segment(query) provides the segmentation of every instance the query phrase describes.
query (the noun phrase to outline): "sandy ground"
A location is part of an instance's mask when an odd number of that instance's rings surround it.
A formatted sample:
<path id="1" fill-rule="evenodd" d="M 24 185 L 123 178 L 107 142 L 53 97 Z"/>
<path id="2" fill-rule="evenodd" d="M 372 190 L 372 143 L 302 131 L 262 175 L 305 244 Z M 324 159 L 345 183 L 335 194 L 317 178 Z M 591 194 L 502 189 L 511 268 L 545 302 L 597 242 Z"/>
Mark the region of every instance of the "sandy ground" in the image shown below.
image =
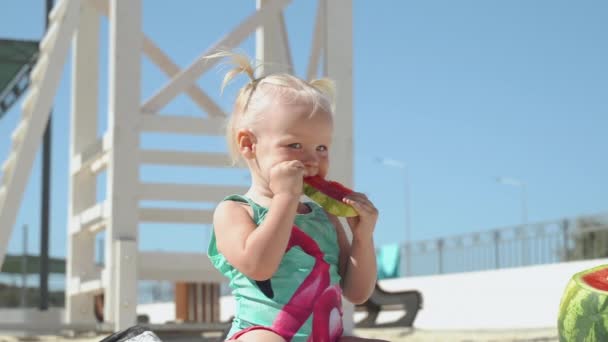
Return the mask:
<path id="1" fill-rule="evenodd" d="M 556 329 L 552 328 L 511 331 L 501 330 L 475 331 L 430 331 L 417 329 L 413 331 L 409 331 L 405 329 L 398 328 L 388 329 L 360 329 L 356 330 L 357 336 L 382 339 L 395 342 L 407 341 L 410 342 L 436 342 L 480 342 L 484 341 L 501 342 L 516 342 L 533 341 L 537 342 L 546 341 L 559 341 Z"/>
<path id="2" fill-rule="evenodd" d="M 383 339 L 388 341 L 397 342 L 405 341 L 410 342 L 478 342 L 531 342 L 558 341 L 557 332 L 554 328 L 522 330 L 514 331 L 497 330 L 479 331 L 430 331 L 417 329 L 413 331 L 401 328 L 386 328 L 384 329 L 358 329 L 354 331 L 358 336 L 372 338 Z M 27 337 L 5 336 L 0 336 L 0 342 L 97 342 L 104 338 L 106 335 L 85 334 L 77 336 L 31 336 Z M 177 341 L 184 342 L 188 341 L 211 342 L 218 339 L 210 336 L 207 338 L 190 338 L 186 339 L 180 338 L 175 339 L 171 338 L 164 338 L 163 341 Z"/>

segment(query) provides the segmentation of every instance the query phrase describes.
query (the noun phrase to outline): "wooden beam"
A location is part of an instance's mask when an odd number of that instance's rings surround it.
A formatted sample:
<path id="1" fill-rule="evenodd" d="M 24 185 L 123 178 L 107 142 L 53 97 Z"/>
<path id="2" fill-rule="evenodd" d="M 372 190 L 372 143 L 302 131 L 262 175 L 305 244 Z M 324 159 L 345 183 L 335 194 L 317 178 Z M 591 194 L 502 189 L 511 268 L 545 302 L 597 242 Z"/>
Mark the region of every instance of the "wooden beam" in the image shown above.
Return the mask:
<path id="1" fill-rule="evenodd" d="M 159 150 L 140 150 L 140 160 L 141 164 L 172 165 L 181 165 L 207 167 L 231 167 L 230 158 L 227 154 L 223 153 L 197 152 L 160 150 Z"/>
<path id="2" fill-rule="evenodd" d="M 144 34 L 143 35 L 143 43 L 142 50 L 150 59 L 154 63 L 168 76 L 172 77 L 179 73 L 180 70 L 178 65 L 173 62 L 170 57 L 159 48 L 154 41 Z M 203 110 L 212 116 L 218 116 L 223 117 L 227 116 L 219 105 L 218 105 L 203 91 L 196 85 L 194 84 L 186 90 L 186 94 Z M 91 3 L 101 15 L 109 16 L 108 0 L 92 0 Z"/>
<path id="3" fill-rule="evenodd" d="M 212 60 L 205 58 L 221 50 L 231 50 L 247 38 L 256 28 L 269 20 L 286 5 L 292 0 L 271 0 L 264 7 L 244 20 L 235 29 L 205 52 L 201 56 L 197 57 L 193 63 L 171 79 L 168 83 L 147 100 L 142 107 L 143 112 L 157 112 L 178 95 L 190 87 L 205 72 L 219 62 L 218 58 Z"/>
<path id="4" fill-rule="evenodd" d="M 152 40 L 144 36 L 143 47 L 144 52 L 167 76 L 172 77 L 178 74 L 180 70 L 179 66 L 174 63 Z M 220 106 L 195 84 L 186 89 L 186 94 L 203 110 L 211 116 L 222 117 L 227 117 L 226 113 L 222 110 Z"/>
<path id="5" fill-rule="evenodd" d="M 140 252 L 138 257 L 139 273 L 139 279 L 146 280 L 163 280 L 189 282 L 227 282 L 227 279 L 214 267 L 206 254 L 200 253 L 181 253 L 159 252 Z"/>
<path id="6" fill-rule="evenodd" d="M 325 44 L 324 40 L 325 36 L 326 6 L 326 0 L 319 0 L 314 26 L 313 40 L 311 46 L 311 52 L 309 58 L 306 75 L 308 81 L 318 78 L 318 67 L 321 56 L 322 49 Z"/>
<path id="7" fill-rule="evenodd" d="M 122 330 L 136 324 L 137 276 L 137 264 L 128 258 L 136 258 L 138 232 L 137 201 L 137 185 L 139 181 L 139 171 L 138 150 L 140 134 L 137 125 L 140 114 L 141 82 L 141 55 L 143 38 L 142 31 L 142 0 L 111 0 L 109 16 L 109 63 L 108 122 L 107 127 L 111 142 L 107 167 L 106 196 L 111 202 L 105 241 L 105 263 L 106 271 L 104 319 L 114 323 L 114 331 Z"/>
<path id="8" fill-rule="evenodd" d="M 76 234 L 81 232 L 96 233 L 101 229 L 106 226 L 107 222 L 106 221 L 109 216 L 110 206 L 109 202 L 105 201 L 96 204 L 88 208 L 71 218 L 70 223 L 70 234 Z M 75 255 L 74 257 L 79 257 Z"/>
<path id="9" fill-rule="evenodd" d="M 293 73 L 294 71 L 292 59 L 287 32 L 285 25 L 285 21 L 282 10 L 281 10 L 264 22 L 256 31 L 256 59 L 263 63 L 255 70 L 259 76 L 280 72 Z M 257 9 L 260 10 L 269 4 L 273 0 L 257 0 Z"/>
<path id="10" fill-rule="evenodd" d="M 23 113 L 22 117 L 32 117 L 29 123 L 24 136 L 18 148 L 12 151 L 16 153 L 13 170 L 10 175 L 3 175 L 2 184 L 6 185 L 4 199 L 0 208 L 0 265 L 2 263 L 21 202 L 32 168 L 38 148 L 42 141 L 43 133 L 48 121 L 49 115 L 67 57 L 73 34 L 77 27 L 79 21 L 80 7 L 80 0 L 70 0 L 67 4 L 63 21 L 55 22 L 50 26 L 57 30 L 57 36 L 49 50 L 42 51 L 41 54 L 48 54 L 49 63 L 39 82 L 34 82 L 31 89 L 32 93 L 27 96 L 28 101 L 25 111 L 31 111 L 31 113 Z"/>
<path id="11" fill-rule="evenodd" d="M 180 184 L 164 183 L 139 183 L 139 200 L 167 201 L 202 202 L 219 202 L 226 196 L 237 193 L 241 194 L 246 192 L 248 188 L 243 186 L 221 185 Z"/>
<path id="12" fill-rule="evenodd" d="M 139 208 L 139 218 L 140 222 L 169 223 L 192 224 L 211 224 L 213 219 L 213 210 L 195 209 L 176 209 L 154 208 Z"/>
<path id="13" fill-rule="evenodd" d="M 185 116 L 163 115 L 142 115 L 139 116 L 140 127 L 141 131 L 181 134 L 204 135 L 215 135 L 219 136 L 224 134 L 223 130 L 224 120 L 217 118 L 209 118 Z"/>

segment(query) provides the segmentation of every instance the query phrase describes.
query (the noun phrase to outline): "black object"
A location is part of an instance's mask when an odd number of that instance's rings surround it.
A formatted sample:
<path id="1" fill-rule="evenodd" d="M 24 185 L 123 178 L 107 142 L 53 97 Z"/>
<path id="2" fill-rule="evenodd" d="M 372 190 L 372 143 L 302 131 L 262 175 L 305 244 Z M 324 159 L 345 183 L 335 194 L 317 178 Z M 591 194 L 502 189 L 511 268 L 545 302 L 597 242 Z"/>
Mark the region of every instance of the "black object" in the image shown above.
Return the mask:
<path id="1" fill-rule="evenodd" d="M 52 140 L 51 136 L 52 114 L 49 114 L 49 118 L 44 132 L 42 158 L 41 219 L 40 252 L 40 270 L 39 279 L 40 295 L 39 310 L 44 311 L 48 310 L 48 296 L 49 256 L 50 215 L 51 199 L 50 191 L 51 165 L 51 146 Z M 45 21 L 45 26 L 47 30 L 49 26 L 49 15 L 53 6 L 53 0 L 46 0 Z"/>
<path id="2" fill-rule="evenodd" d="M 107 337 L 99 342 L 161 342 L 160 338 L 150 330 L 144 327 L 136 325 L 127 329 L 113 334 Z"/>
<path id="3" fill-rule="evenodd" d="M 356 311 L 367 311 L 368 316 L 354 325 L 359 328 L 375 328 L 398 327 L 412 327 L 418 312 L 422 307 L 422 295 L 419 291 L 415 290 L 392 292 L 384 291 L 377 282 L 374 291 L 369 299 L 364 303 L 356 306 Z M 395 321 L 384 323 L 377 323 L 376 320 L 381 310 L 405 310 L 405 314 Z"/>
<path id="4" fill-rule="evenodd" d="M 274 298 L 274 292 L 272 288 L 271 279 L 266 279 L 268 280 L 260 281 L 256 281 L 256 283 L 261 291 L 266 297 L 271 299 Z"/>

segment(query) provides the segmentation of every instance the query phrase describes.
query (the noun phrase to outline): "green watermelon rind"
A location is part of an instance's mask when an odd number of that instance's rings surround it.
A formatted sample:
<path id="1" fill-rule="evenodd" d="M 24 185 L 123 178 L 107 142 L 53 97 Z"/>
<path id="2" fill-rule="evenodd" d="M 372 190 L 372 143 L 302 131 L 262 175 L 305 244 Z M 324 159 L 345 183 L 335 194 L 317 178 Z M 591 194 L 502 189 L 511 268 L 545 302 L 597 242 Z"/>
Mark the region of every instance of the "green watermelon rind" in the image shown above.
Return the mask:
<path id="1" fill-rule="evenodd" d="M 353 217 L 359 215 L 353 207 L 349 205 L 332 198 L 322 193 L 322 192 L 307 184 L 304 184 L 304 194 L 322 207 L 329 213 L 335 216 L 344 217 Z"/>
<path id="2" fill-rule="evenodd" d="M 560 341 L 608 341 L 608 291 L 594 289 L 583 281 L 582 276 L 607 268 L 608 265 L 603 265 L 577 273 L 571 279 L 566 287 L 560 303 L 558 322 L 558 329 Z"/>

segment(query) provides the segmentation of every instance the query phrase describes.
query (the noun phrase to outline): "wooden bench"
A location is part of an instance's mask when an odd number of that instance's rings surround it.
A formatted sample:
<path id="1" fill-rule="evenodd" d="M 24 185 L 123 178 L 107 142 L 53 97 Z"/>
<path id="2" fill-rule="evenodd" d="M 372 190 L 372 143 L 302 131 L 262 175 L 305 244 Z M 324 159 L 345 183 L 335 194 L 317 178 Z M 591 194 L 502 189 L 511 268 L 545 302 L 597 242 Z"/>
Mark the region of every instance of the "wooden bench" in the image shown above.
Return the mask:
<path id="1" fill-rule="evenodd" d="M 377 282 L 375 289 L 368 301 L 362 304 L 356 306 L 356 311 L 363 311 L 367 312 L 367 316 L 362 320 L 354 324 L 358 328 L 374 328 L 397 327 L 412 327 L 418 312 L 422 307 L 423 300 L 420 292 L 416 290 L 390 292 L 383 290 Z M 382 323 L 377 323 L 378 314 L 383 311 L 405 310 L 405 314 L 398 319 L 390 322 Z"/>

